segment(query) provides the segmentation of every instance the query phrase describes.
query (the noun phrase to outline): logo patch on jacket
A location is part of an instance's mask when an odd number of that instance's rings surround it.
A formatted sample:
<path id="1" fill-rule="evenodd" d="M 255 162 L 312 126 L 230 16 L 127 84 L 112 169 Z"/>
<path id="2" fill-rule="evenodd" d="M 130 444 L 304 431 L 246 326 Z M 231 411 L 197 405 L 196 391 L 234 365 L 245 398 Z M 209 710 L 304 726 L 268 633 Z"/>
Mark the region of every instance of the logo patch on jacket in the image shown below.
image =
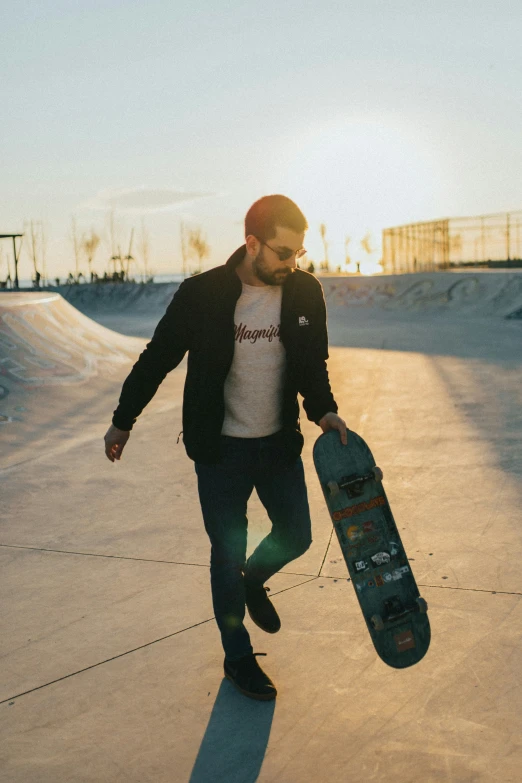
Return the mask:
<path id="1" fill-rule="evenodd" d="M 299 324 L 300 326 L 304 326 L 309 325 L 309 322 L 305 316 L 301 316 L 300 318 L 299 316 Z"/>

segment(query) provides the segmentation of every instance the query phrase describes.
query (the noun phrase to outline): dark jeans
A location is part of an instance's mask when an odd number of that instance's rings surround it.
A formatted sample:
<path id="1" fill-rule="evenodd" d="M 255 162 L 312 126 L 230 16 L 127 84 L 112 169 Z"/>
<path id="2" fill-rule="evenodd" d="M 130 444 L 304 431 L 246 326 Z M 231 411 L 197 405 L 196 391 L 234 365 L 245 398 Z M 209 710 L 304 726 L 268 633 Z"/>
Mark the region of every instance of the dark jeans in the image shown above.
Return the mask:
<path id="1" fill-rule="evenodd" d="M 227 660 L 235 660 L 253 651 L 248 632 L 243 623 L 245 615 L 245 598 L 244 579 L 253 585 L 261 585 L 288 563 L 303 554 L 311 544 L 311 524 L 302 458 L 288 457 L 282 449 L 280 432 L 263 438 L 235 438 L 221 435 L 222 457 L 218 464 L 195 463 L 199 494 L 205 527 L 211 541 L 210 575 L 214 610 Z M 271 532 L 263 539 L 246 562 L 247 532 L 247 502 L 255 487 L 272 523 Z"/>

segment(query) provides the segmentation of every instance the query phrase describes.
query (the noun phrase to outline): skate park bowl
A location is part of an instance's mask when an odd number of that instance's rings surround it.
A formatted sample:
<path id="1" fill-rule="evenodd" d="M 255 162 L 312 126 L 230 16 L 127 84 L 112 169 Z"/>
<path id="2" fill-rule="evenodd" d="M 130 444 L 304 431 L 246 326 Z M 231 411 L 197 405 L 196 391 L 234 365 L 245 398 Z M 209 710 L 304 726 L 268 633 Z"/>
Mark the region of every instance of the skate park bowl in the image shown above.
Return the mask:
<path id="1" fill-rule="evenodd" d="M 269 653 L 259 661 L 278 686 L 277 702 L 261 704 L 242 696 L 223 676 L 223 653 L 213 611 L 209 577 L 209 541 L 202 522 L 194 466 L 182 447 L 182 400 L 186 361 L 169 374 L 136 422 L 120 463 L 108 461 L 103 442 L 124 381 L 178 287 L 176 283 L 79 285 L 35 291 L 0 292 L 0 592 L 5 596 L 1 627 L 3 671 L 0 699 L 2 777 L 10 783 L 93 781 L 222 783 L 350 781 L 399 779 L 405 783 L 441 780 L 480 783 L 520 780 L 522 721 L 522 574 L 522 273 L 472 270 L 373 277 L 321 276 L 328 313 L 330 382 L 342 419 L 366 440 L 385 475 L 384 486 L 419 588 L 428 603 L 433 642 L 421 663 L 403 671 L 390 670 L 375 654 L 313 469 L 312 448 L 322 429 L 306 418 L 300 396 L 304 465 L 313 531 L 311 548 L 269 580 L 270 596 L 282 620 L 281 632 L 267 636 L 245 616 L 254 650 Z M 266 511 L 254 491 L 248 503 L 248 556 L 271 528 Z"/>
<path id="2" fill-rule="evenodd" d="M 319 277 L 324 289 L 329 314 L 357 312 L 360 317 L 366 311 L 397 315 L 408 313 L 470 317 L 488 317 L 506 319 L 522 319 L 522 272 L 470 272 L 445 272 L 396 275 L 380 275 L 372 277 L 331 275 Z M 125 314 L 133 316 L 135 323 L 161 317 L 178 287 L 179 283 L 137 284 L 65 285 L 53 288 L 76 308 L 97 318 L 115 323 Z"/>
<path id="3" fill-rule="evenodd" d="M 506 318 L 522 318 L 522 274 L 490 272 L 470 273 L 442 272 L 405 275 L 386 275 L 370 278 L 356 277 L 352 278 L 338 277 L 321 278 L 325 293 L 330 308 L 374 308 L 390 313 L 454 314 L 463 317 L 468 316 Z"/>

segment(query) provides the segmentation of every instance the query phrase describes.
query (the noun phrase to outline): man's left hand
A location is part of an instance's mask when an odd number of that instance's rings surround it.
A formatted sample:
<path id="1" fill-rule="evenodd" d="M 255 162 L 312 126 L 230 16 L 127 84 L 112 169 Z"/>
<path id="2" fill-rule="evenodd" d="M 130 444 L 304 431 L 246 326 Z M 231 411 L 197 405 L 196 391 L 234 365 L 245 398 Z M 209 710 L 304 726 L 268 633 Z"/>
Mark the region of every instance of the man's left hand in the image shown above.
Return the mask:
<path id="1" fill-rule="evenodd" d="M 329 412 L 322 417 L 318 423 L 322 429 L 323 433 L 332 430 L 338 430 L 340 433 L 342 445 L 347 445 L 347 426 L 344 420 L 335 413 Z"/>

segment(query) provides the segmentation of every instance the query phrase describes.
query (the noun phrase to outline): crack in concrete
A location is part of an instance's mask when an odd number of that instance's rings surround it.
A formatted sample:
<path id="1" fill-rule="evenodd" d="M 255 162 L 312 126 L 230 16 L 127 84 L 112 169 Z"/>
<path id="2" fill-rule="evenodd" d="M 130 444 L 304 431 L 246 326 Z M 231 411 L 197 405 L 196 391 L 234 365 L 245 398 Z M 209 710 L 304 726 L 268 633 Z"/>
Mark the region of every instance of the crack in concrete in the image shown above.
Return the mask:
<path id="1" fill-rule="evenodd" d="M 113 555 L 98 553 L 71 551 L 73 550 L 59 550 L 50 548 L 38 547 L 33 547 L 25 545 L 12 545 L 0 543 L 0 547 L 11 548 L 52 553 L 69 554 L 90 557 L 95 557 L 142 562 L 146 562 L 181 565 L 209 568 L 209 565 L 197 563 L 188 563 L 176 561 L 162 560 L 151 558 L 142 558 L 118 555 Z"/>
<path id="2" fill-rule="evenodd" d="M 216 618 L 212 617 L 177 631 L 121 653 L 86 667 L 25 691 L 0 701 L 1 705 L 44 688 L 100 666 L 123 657 L 132 653 L 146 648 L 160 642 L 210 622 Z M 311 581 L 315 581 L 318 577 L 314 577 L 298 585 L 293 585 L 287 588 L 285 588 L 272 595 L 277 595 L 305 584 Z"/>
<path id="3" fill-rule="evenodd" d="M 190 563 L 178 561 L 160 560 L 152 558 L 140 558 L 127 556 L 73 551 L 69 550 L 61 550 L 39 547 L 32 547 L 24 545 L 13 545 L 0 543 L 0 548 L 11 548 L 53 553 L 78 555 L 88 557 L 95 557 L 142 562 L 179 565 L 193 567 L 209 568 L 209 565 L 198 563 Z M 491 594 L 514 595 L 522 595 L 522 592 L 516 591 L 511 591 L 495 590 L 484 588 L 464 587 L 448 585 L 436 585 L 424 583 L 418 583 L 418 587 L 488 593 Z M 330 576 L 321 573 L 330 546 L 331 536 L 318 574 L 298 572 L 291 572 L 284 570 L 278 572 L 284 575 L 302 577 L 311 577 L 310 582 L 317 578 L 330 579 L 342 581 L 351 581 L 350 577 Z"/>
<path id="4" fill-rule="evenodd" d="M 215 617 L 212 617 L 188 627 L 142 645 L 86 667 L 58 678 L 54 680 L 35 687 L 11 697 L 0 701 L 0 705 L 29 694 L 69 678 L 98 667 L 114 660 L 116 660 L 132 653 L 148 647 L 182 633 L 212 621 Z"/>
<path id="5" fill-rule="evenodd" d="M 105 664 L 151 646 L 165 640 L 208 623 L 215 619 L 214 616 L 200 622 L 146 643 L 142 645 L 76 671 L 41 685 L 2 700 L 0 700 L 0 705 L 7 703 L 34 692 Z M 514 595 L 522 595 L 522 593 L 505 591 L 494 591 L 472 588 L 453 587 L 442 585 L 435 585 L 419 584 L 420 587 L 434 588 L 475 592 L 486 592 L 491 594 Z M 274 596 L 295 589 L 318 579 L 339 579 L 339 577 L 331 577 L 307 574 L 292 574 L 296 576 L 308 576 L 313 577 L 299 584 L 290 586 L 277 591 L 271 595 Z M 146 561 L 149 562 L 170 562 L 168 561 Z M 55 550 L 42 550 L 45 551 L 57 551 Z M 31 549 L 30 547 L 18 547 L 25 548 Z M 0 546 L 11 546 L 1 544 Z"/>

